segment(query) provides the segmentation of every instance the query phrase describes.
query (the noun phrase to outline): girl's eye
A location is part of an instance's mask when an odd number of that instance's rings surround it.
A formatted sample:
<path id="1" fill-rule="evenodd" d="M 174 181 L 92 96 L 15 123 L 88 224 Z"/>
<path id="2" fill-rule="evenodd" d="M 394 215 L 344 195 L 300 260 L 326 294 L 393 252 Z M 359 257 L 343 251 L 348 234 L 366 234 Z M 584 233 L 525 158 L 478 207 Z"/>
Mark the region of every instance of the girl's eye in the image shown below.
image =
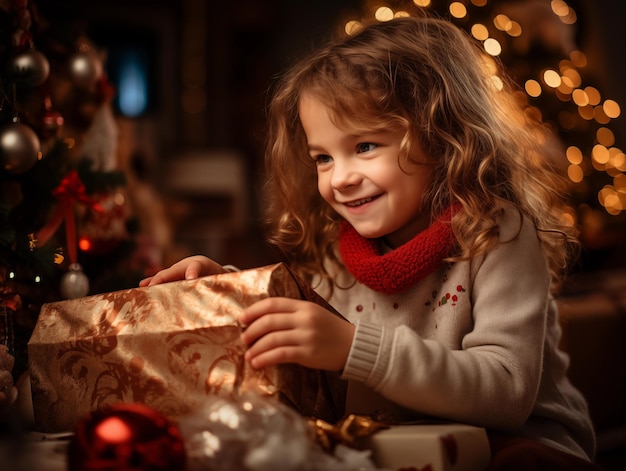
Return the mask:
<path id="1" fill-rule="evenodd" d="M 332 161 L 332 157 L 328 156 L 330 155 L 321 154 L 316 156 L 315 155 L 314 161 L 315 159 L 316 164 L 321 164 L 328 163 Z"/>
<path id="2" fill-rule="evenodd" d="M 373 150 L 377 147 L 377 145 L 372 143 L 361 143 L 357 145 L 357 151 L 358 153 L 362 153 L 367 152 Z"/>

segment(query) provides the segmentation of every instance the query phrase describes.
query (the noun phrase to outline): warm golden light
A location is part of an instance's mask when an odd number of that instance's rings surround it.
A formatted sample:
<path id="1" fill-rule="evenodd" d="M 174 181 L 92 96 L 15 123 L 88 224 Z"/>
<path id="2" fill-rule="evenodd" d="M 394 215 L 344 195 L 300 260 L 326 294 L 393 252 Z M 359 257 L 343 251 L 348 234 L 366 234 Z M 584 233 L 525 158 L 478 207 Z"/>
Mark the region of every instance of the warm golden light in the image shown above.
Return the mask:
<path id="1" fill-rule="evenodd" d="M 574 69 L 570 68 L 568 68 L 562 71 L 562 73 L 563 77 L 567 78 L 567 79 L 572 87 L 573 88 L 579 87 L 581 85 L 582 81 L 580 74 Z"/>
<path id="2" fill-rule="evenodd" d="M 570 226 L 575 226 L 576 222 L 576 214 L 572 212 L 564 212 L 561 217 L 561 221 L 563 225 Z"/>
<path id="3" fill-rule="evenodd" d="M 579 114 L 583 119 L 588 120 L 592 120 L 594 117 L 594 110 L 593 106 L 589 105 L 584 105 L 586 106 L 579 106 L 578 109 Z"/>
<path id="4" fill-rule="evenodd" d="M 566 76 L 567 75 L 562 75 L 561 77 L 562 85 L 570 90 L 566 93 L 572 93 L 573 89 L 576 87 L 570 77 Z"/>
<path id="5" fill-rule="evenodd" d="M 544 82 L 549 86 L 553 88 L 558 88 L 561 83 L 561 79 L 560 75 L 556 71 L 552 69 L 549 69 L 544 72 L 543 77 Z"/>
<path id="6" fill-rule="evenodd" d="M 489 36 L 489 34 L 488 30 L 484 25 L 477 23 L 478 24 L 474 24 L 471 28 L 471 33 L 474 38 L 478 40 L 482 41 L 486 40 Z"/>
<path id="7" fill-rule="evenodd" d="M 576 13 L 574 9 L 570 8 L 567 15 L 559 17 L 561 21 L 565 24 L 571 25 L 576 23 L 577 19 L 577 17 Z"/>
<path id="8" fill-rule="evenodd" d="M 600 203 L 604 206 L 606 197 L 611 194 L 613 189 L 611 186 L 605 185 L 598 193 L 598 199 Z"/>
<path id="9" fill-rule="evenodd" d="M 410 17 L 411 15 L 407 12 L 403 10 L 399 10 L 394 13 L 394 18 L 399 18 Z"/>
<path id="10" fill-rule="evenodd" d="M 615 137 L 613 132 L 609 129 L 605 127 L 600 127 L 596 132 L 596 136 L 598 143 L 608 147 L 612 146 L 615 142 Z"/>
<path id="11" fill-rule="evenodd" d="M 495 27 L 502 31 L 506 31 L 508 26 L 509 25 L 511 21 L 507 15 L 501 14 L 499 14 L 495 16 L 493 20 Z"/>
<path id="12" fill-rule="evenodd" d="M 113 197 L 113 201 L 115 205 L 119 206 L 123 206 L 125 203 L 126 202 L 124 194 L 121 192 L 117 192 Z"/>
<path id="13" fill-rule="evenodd" d="M 614 177 L 620 174 L 621 172 L 617 169 L 613 167 L 611 161 L 609 161 L 606 166 L 605 172 L 611 177 Z"/>
<path id="14" fill-rule="evenodd" d="M 614 214 L 619 214 L 623 208 L 620 200 L 618 194 L 614 192 L 606 197 L 604 202 L 606 208 L 609 213 Z"/>
<path id="15" fill-rule="evenodd" d="M 541 85 L 536 80 L 530 79 L 525 82 L 525 90 L 528 95 L 532 97 L 536 97 L 540 96 L 542 92 Z"/>
<path id="16" fill-rule="evenodd" d="M 577 89 L 572 92 L 572 99 L 577 106 L 581 107 L 585 107 L 590 104 L 589 103 L 589 98 L 585 91 L 580 89 Z"/>
<path id="17" fill-rule="evenodd" d="M 568 176 L 568 177 L 572 182 L 576 183 L 580 183 L 584 178 L 584 173 L 582 169 L 579 165 L 569 165 L 567 170 Z"/>
<path id="18" fill-rule="evenodd" d="M 491 57 L 485 57 L 484 60 L 483 65 L 485 69 L 486 73 L 490 74 L 491 75 L 497 75 L 499 72 L 499 70 L 497 62 Z"/>
<path id="19" fill-rule="evenodd" d="M 619 117 L 621 113 L 621 110 L 619 105 L 616 101 L 608 99 L 609 100 L 605 100 L 603 105 L 603 109 L 606 115 L 610 118 L 614 119 Z"/>
<path id="20" fill-rule="evenodd" d="M 522 35 L 522 30 L 521 26 L 518 22 L 514 21 L 511 21 L 507 26 L 506 32 L 512 37 L 518 37 Z"/>
<path id="21" fill-rule="evenodd" d="M 413 2 L 416 6 L 421 7 L 426 7 L 430 6 L 431 2 L 431 0 L 413 0 Z"/>
<path id="22" fill-rule="evenodd" d="M 610 155 L 611 155 L 609 163 L 615 172 L 611 175 L 615 178 L 619 178 L 621 182 L 622 177 L 626 180 L 626 174 L 622 173 L 626 170 L 626 156 L 620 149 L 616 148 L 610 148 Z M 620 183 L 618 190 L 626 192 L 626 187 Z M 614 181 L 614 184 L 618 185 Z"/>
<path id="23" fill-rule="evenodd" d="M 564 71 L 570 69 L 574 67 L 572 63 L 569 59 L 563 59 L 559 61 L 559 71 L 560 69 L 561 73 L 564 73 Z"/>
<path id="24" fill-rule="evenodd" d="M 581 51 L 577 50 L 575 50 L 570 53 L 570 58 L 572 62 L 576 67 L 581 68 L 585 67 L 587 64 L 587 58 L 585 54 Z"/>
<path id="25" fill-rule="evenodd" d="M 452 16 L 456 18 L 464 18 L 467 14 L 467 10 L 464 4 L 460 2 L 452 2 L 449 6 L 449 10 Z"/>
<path id="26" fill-rule="evenodd" d="M 589 86 L 584 89 L 584 90 L 587 95 L 589 98 L 589 104 L 594 106 L 599 104 L 601 101 L 601 94 L 595 87 Z"/>
<path id="27" fill-rule="evenodd" d="M 385 22 L 390 20 L 394 18 L 394 14 L 392 9 L 388 7 L 379 7 L 376 11 L 374 16 L 377 20 L 381 22 Z"/>
<path id="28" fill-rule="evenodd" d="M 573 87 L 571 85 L 571 80 L 570 80 L 566 77 L 561 77 L 561 83 L 558 88 L 558 90 L 561 94 L 565 95 L 566 101 L 569 100 L 569 96 L 572 92 L 573 91 Z"/>
<path id="29" fill-rule="evenodd" d="M 553 12 L 560 17 L 563 17 L 568 15 L 570 9 L 567 3 L 563 0 L 552 0 L 551 3 L 551 7 Z"/>
<path id="30" fill-rule="evenodd" d="M 555 91 L 555 94 L 560 101 L 567 102 L 571 100 L 571 96 L 569 93 L 565 93 L 560 90 L 562 90 L 567 87 L 564 87 L 562 83 Z"/>
<path id="31" fill-rule="evenodd" d="M 621 172 L 626 172 L 626 155 L 620 149 L 614 148 L 611 148 L 611 151 L 616 150 L 614 152 L 610 152 L 611 155 L 610 160 L 611 165 Z"/>
<path id="32" fill-rule="evenodd" d="M 353 20 L 347 22 L 344 28 L 346 34 L 351 36 L 357 33 L 363 28 L 362 24 L 359 21 Z"/>
<path id="33" fill-rule="evenodd" d="M 481 7 L 486 5 L 487 4 L 487 0 L 471 0 L 471 3 L 475 5 L 476 6 Z"/>
<path id="34" fill-rule="evenodd" d="M 543 120 L 542 114 L 540 109 L 534 106 L 530 106 L 524 110 L 524 114 L 526 115 L 528 119 L 533 120 L 538 122 Z"/>
<path id="35" fill-rule="evenodd" d="M 602 124 L 607 124 L 610 122 L 610 118 L 606 115 L 602 106 L 596 106 L 594 109 L 594 119 L 597 123 Z"/>
<path id="36" fill-rule="evenodd" d="M 489 55 L 493 56 L 497 56 L 501 53 L 502 49 L 501 45 L 500 44 L 497 40 L 492 38 L 489 38 L 484 41 L 483 45 L 485 50 Z"/>
<path id="37" fill-rule="evenodd" d="M 592 159 L 596 162 L 603 165 L 609 162 L 609 156 L 610 158 L 609 150 L 604 146 L 600 144 L 596 144 L 592 150 Z"/>
<path id="38" fill-rule="evenodd" d="M 504 88 L 504 84 L 501 78 L 500 77 L 496 75 L 492 75 L 491 78 L 492 83 L 497 90 L 500 91 Z"/>
<path id="39" fill-rule="evenodd" d="M 607 185 L 601 189 L 598 194 L 598 199 L 601 205 L 605 207 L 606 211 L 610 214 L 616 215 L 620 213 L 625 207 L 619 193 L 617 192 L 615 188 L 609 185 Z"/>
<path id="40" fill-rule="evenodd" d="M 591 159 L 591 163 L 594 170 L 599 171 L 606 171 L 606 164 L 603 164 L 593 159 Z"/>
<path id="41" fill-rule="evenodd" d="M 583 156 L 582 152 L 578 147 L 574 146 L 571 146 L 567 148 L 566 152 L 566 156 L 568 160 L 571 164 L 577 165 L 581 164 L 583 160 Z"/>

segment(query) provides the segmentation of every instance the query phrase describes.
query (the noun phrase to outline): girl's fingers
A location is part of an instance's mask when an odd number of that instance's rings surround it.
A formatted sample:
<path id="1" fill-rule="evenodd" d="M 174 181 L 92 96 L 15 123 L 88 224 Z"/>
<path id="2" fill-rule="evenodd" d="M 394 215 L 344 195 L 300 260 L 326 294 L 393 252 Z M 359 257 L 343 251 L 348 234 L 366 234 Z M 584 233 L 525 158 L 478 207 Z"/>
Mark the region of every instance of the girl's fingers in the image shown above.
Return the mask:
<path id="1" fill-rule="evenodd" d="M 301 343 L 297 338 L 297 332 L 293 330 L 275 331 L 263 336 L 259 340 L 249 347 L 245 354 L 245 359 L 255 368 L 261 368 L 271 364 L 282 363 L 293 363 L 298 361 L 297 352 L 301 347 Z"/>
<path id="2" fill-rule="evenodd" d="M 224 272 L 223 267 L 216 262 L 204 256 L 191 256 L 179 261 L 168 268 L 161 270 L 152 277 L 148 277 L 140 281 L 139 286 L 142 287 L 151 286 L 163 283 L 175 281 L 196 279 L 201 276 L 205 276 Z"/>
<path id="3" fill-rule="evenodd" d="M 276 313 L 285 313 L 289 314 L 295 312 L 297 309 L 297 303 L 302 302 L 302 301 L 289 298 L 271 297 L 259 301 L 246 308 L 239 316 L 240 323 L 245 326 L 249 326 L 257 320 L 267 314 Z"/>
<path id="4" fill-rule="evenodd" d="M 273 332 L 289 330 L 295 327 L 292 314 L 280 313 L 269 313 L 256 318 L 242 333 L 241 338 L 244 344 L 249 346 L 254 344 L 261 338 Z"/>
<path id="5" fill-rule="evenodd" d="M 280 364 L 291 363 L 301 363 L 301 355 L 297 354 L 300 350 L 298 346 L 283 346 L 283 347 L 266 350 L 260 353 L 255 356 L 247 352 L 245 358 L 253 368 L 260 369 Z"/>

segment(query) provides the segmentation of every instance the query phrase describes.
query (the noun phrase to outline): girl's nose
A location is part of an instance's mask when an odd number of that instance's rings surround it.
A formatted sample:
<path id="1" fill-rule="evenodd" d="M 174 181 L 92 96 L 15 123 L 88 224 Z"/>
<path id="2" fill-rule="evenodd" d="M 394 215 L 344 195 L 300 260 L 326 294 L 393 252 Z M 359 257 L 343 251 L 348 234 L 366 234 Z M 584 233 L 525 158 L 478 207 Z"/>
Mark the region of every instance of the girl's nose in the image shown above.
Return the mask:
<path id="1" fill-rule="evenodd" d="M 341 190 L 354 186 L 360 183 L 362 179 L 362 176 L 356 167 L 350 163 L 342 159 L 335 159 L 332 172 L 331 183 L 334 189 Z"/>

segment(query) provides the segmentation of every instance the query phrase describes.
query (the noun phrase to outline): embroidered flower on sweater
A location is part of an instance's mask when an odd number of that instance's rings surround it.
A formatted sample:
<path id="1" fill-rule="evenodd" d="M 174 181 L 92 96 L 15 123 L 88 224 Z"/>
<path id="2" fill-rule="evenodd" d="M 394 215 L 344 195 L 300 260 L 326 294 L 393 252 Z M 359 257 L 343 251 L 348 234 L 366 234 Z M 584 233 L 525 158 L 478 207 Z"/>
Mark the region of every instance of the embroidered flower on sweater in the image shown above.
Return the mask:
<path id="1" fill-rule="evenodd" d="M 455 306 L 458 300 L 459 299 L 457 294 L 452 294 L 448 292 L 443 295 L 439 301 L 438 306 L 446 305 L 449 301 L 453 307 L 454 306 Z M 462 293 L 466 291 L 465 288 L 464 289 L 462 285 L 457 285 L 456 290 L 457 293 Z"/>
<path id="2" fill-rule="evenodd" d="M 466 289 L 461 285 L 457 285 L 454 293 L 447 292 L 440 297 L 438 295 L 438 291 L 433 291 L 431 295 L 433 300 L 437 299 L 437 304 L 433 307 L 433 311 L 437 308 L 450 303 L 451 306 L 455 306 L 459 299 L 460 294 L 466 292 Z M 433 301 L 429 300 L 425 302 L 425 306 L 431 306 Z"/>

